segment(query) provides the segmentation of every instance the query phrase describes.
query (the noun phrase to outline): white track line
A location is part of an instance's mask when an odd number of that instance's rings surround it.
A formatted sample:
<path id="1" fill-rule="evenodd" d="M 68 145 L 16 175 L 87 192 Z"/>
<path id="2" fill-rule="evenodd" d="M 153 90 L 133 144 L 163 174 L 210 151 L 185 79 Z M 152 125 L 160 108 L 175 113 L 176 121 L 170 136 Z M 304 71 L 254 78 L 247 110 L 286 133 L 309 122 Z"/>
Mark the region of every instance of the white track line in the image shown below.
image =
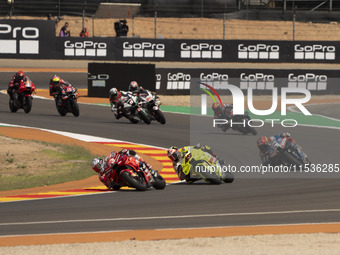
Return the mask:
<path id="1" fill-rule="evenodd" d="M 0 223 L 0 226 L 30 225 L 50 224 L 71 223 L 95 222 L 106 222 L 125 221 L 129 221 L 136 220 L 134 221 L 147 220 L 157 220 L 172 219 L 195 218 L 219 217 L 242 216 L 272 215 L 285 214 L 294 214 L 315 213 L 336 212 L 340 212 L 340 209 L 320 209 L 318 210 L 303 210 L 283 211 L 261 212 L 237 213 L 208 214 L 192 215 L 177 215 L 161 216 L 139 217 L 116 218 L 96 219 L 70 220 L 50 221 L 21 222 Z"/>

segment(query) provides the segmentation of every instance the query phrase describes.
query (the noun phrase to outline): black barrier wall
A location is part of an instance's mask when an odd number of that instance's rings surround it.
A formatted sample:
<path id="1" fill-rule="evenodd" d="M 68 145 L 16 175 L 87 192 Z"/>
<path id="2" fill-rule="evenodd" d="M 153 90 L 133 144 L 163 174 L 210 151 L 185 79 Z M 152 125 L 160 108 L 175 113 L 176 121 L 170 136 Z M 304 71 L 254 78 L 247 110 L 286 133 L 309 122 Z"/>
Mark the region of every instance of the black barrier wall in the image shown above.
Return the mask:
<path id="1" fill-rule="evenodd" d="M 226 87 L 224 85 L 230 84 L 237 86 L 246 92 L 247 88 L 254 88 L 254 94 L 272 94 L 272 88 L 277 87 L 279 90 L 283 87 L 307 88 L 313 94 L 317 95 L 330 94 L 340 94 L 340 87 L 339 70 L 297 70 L 291 69 L 287 70 L 269 69 L 200 69 L 158 68 L 156 71 L 156 90 L 158 94 L 171 95 L 189 95 L 191 86 L 197 86 L 199 82 L 203 82 L 213 87 L 218 90 Z"/>
<path id="2" fill-rule="evenodd" d="M 88 63 L 88 97 L 98 97 L 109 98 L 109 91 L 113 86 L 119 90 L 127 91 L 129 85 L 131 81 L 137 81 L 139 85 L 146 89 L 154 91 L 155 89 L 155 65 L 151 64 L 125 64 L 103 63 Z"/>
<path id="3" fill-rule="evenodd" d="M 269 41 L 247 40 L 191 40 L 157 39 L 95 37 L 85 38 L 76 37 L 66 38 L 55 37 L 55 26 L 53 21 L 7 20 L 0 20 L 0 58 L 27 58 L 50 59 L 78 59 L 101 60 L 136 61 L 212 62 L 246 62 L 269 63 L 340 63 L 340 42 L 334 41 Z"/>

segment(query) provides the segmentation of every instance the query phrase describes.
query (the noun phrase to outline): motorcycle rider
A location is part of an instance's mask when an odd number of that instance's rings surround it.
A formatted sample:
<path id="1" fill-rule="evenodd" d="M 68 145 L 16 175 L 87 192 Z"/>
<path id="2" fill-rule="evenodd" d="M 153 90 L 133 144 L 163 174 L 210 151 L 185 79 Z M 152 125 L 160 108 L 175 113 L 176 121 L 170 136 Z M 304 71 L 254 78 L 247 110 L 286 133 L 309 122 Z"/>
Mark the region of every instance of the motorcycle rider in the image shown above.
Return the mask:
<path id="1" fill-rule="evenodd" d="M 212 109 L 214 112 L 214 119 L 225 119 L 229 122 L 226 124 L 221 125 L 222 131 L 225 132 L 229 129 L 230 125 L 229 121 L 233 118 L 232 117 L 233 104 L 223 104 L 222 106 L 216 102 L 212 104 Z"/>
<path id="2" fill-rule="evenodd" d="M 287 138 L 288 142 L 289 140 L 295 149 L 296 148 L 300 155 L 305 155 L 302 151 L 302 149 L 295 141 L 291 136 L 289 133 L 285 132 L 272 136 L 269 138 L 265 136 L 260 137 L 257 141 L 257 145 L 259 149 L 260 158 L 263 165 L 269 165 L 272 161 L 278 154 L 281 149 L 281 142 L 283 138 Z"/>
<path id="3" fill-rule="evenodd" d="M 124 110 L 124 102 L 128 100 L 128 98 L 132 96 L 131 92 L 119 91 L 115 88 L 111 88 L 109 92 L 110 95 L 110 99 L 111 111 L 114 112 L 115 117 L 117 120 L 124 116 L 125 117 L 126 117 L 133 123 L 137 123 L 138 121 L 138 119 L 137 119 L 132 116 L 127 115 L 123 110 Z"/>
<path id="4" fill-rule="evenodd" d="M 14 95 L 14 94 L 18 93 L 17 92 L 21 81 L 28 78 L 23 71 L 18 71 L 11 79 L 11 81 L 9 83 L 7 93 L 10 97 L 12 100 Z"/>
<path id="5" fill-rule="evenodd" d="M 55 100 L 56 104 L 60 105 L 61 103 L 62 96 L 64 89 L 63 87 L 65 86 L 69 86 L 71 85 L 69 82 L 65 81 L 58 76 L 56 75 L 54 75 L 51 79 L 49 84 L 49 88 L 50 96 L 53 96 Z"/>
<path id="6" fill-rule="evenodd" d="M 151 165 L 147 164 L 135 151 L 126 149 L 122 149 L 122 150 L 118 152 L 112 151 L 110 155 L 104 159 L 100 157 L 97 157 L 92 160 L 91 165 L 92 169 L 96 172 L 98 173 L 99 180 L 109 189 L 112 189 L 117 190 L 121 187 L 118 183 L 114 183 L 110 178 L 110 172 L 114 170 L 115 164 L 114 164 L 116 156 L 120 154 L 124 154 L 128 156 L 129 157 L 134 157 L 139 163 L 139 168 L 143 171 L 148 170 L 153 174 L 154 170 L 153 170 Z"/>
<path id="7" fill-rule="evenodd" d="M 139 86 L 139 84 L 135 81 L 131 81 L 129 85 L 128 91 L 133 92 L 131 93 L 137 94 L 137 95 L 145 90 L 143 87 Z"/>
<path id="8" fill-rule="evenodd" d="M 191 178 L 190 173 L 187 175 L 182 171 L 182 167 L 181 165 L 187 154 L 189 152 L 193 149 L 200 149 L 203 151 L 208 153 L 214 157 L 218 160 L 219 160 L 220 164 L 223 165 L 226 163 L 216 155 L 207 144 L 202 146 L 198 144 L 194 146 L 187 146 L 180 148 L 179 148 L 175 146 L 170 147 L 167 151 L 167 155 L 170 160 L 172 161 L 174 170 L 177 174 L 179 179 L 182 180 L 186 179 L 186 182 L 191 183 L 195 181 L 202 179 L 200 178 Z"/>

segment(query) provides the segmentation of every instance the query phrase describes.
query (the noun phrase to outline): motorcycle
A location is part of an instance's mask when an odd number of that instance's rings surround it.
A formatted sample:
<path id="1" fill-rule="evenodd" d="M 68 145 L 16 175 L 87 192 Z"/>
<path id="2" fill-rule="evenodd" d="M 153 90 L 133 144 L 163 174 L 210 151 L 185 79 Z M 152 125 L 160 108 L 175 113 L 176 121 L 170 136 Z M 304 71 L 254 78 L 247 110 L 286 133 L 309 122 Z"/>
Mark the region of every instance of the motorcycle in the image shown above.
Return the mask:
<path id="1" fill-rule="evenodd" d="M 143 107 L 148 116 L 151 120 L 155 120 L 162 124 L 166 124 L 166 120 L 163 113 L 160 109 L 159 107 L 161 104 L 161 102 L 158 96 L 154 93 L 148 90 L 145 90 L 140 93 L 139 94 L 139 100 L 141 103 L 141 107 Z"/>
<path id="2" fill-rule="evenodd" d="M 187 176 L 186 180 L 193 179 L 203 179 L 207 182 L 214 184 L 221 184 L 223 180 L 226 183 L 231 183 L 235 180 L 233 174 L 228 171 L 225 171 L 224 168 L 216 158 L 210 154 L 200 149 L 192 148 L 185 156 L 183 161 L 181 165 L 183 173 Z"/>
<path id="3" fill-rule="evenodd" d="M 164 178 L 159 174 L 157 170 L 153 170 L 151 171 L 146 168 L 142 169 L 140 167 L 140 162 L 133 157 L 129 156 L 125 154 L 118 154 L 112 163 L 112 168 L 109 169 L 108 178 L 116 184 L 112 186 L 114 190 L 119 190 L 121 187 L 126 186 L 134 188 L 139 191 L 144 191 L 151 187 L 158 189 L 164 189 L 166 185 Z"/>
<path id="4" fill-rule="evenodd" d="M 139 118 L 140 120 L 149 125 L 151 123 L 151 119 L 150 119 L 138 100 L 137 96 L 131 93 L 128 93 L 127 96 L 124 96 L 125 100 L 122 103 L 122 104 L 117 111 L 132 122 L 133 123 L 137 123 L 138 121 L 135 117 Z"/>
<path id="5" fill-rule="evenodd" d="M 231 111 L 231 119 L 227 121 L 229 122 L 226 124 L 221 124 L 217 125 L 218 127 L 222 129 L 223 133 L 224 131 L 225 133 L 230 126 L 232 130 L 241 132 L 241 133 L 246 135 L 246 134 L 250 133 L 254 135 L 257 135 L 257 132 L 254 127 L 252 127 L 248 125 L 248 121 L 250 120 L 250 117 L 246 111 L 244 115 L 233 115 L 233 111 Z"/>
<path id="6" fill-rule="evenodd" d="M 32 95 L 35 91 L 36 87 L 35 86 L 30 79 L 24 79 L 26 80 L 21 80 L 19 86 L 18 84 L 18 88 L 17 93 L 14 93 L 12 98 L 10 98 L 9 103 L 9 107 L 11 112 L 15 112 L 19 109 L 23 109 L 25 113 L 29 113 L 31 111 L 33 98 Z"/>
<path id="7" fill-rule="evenodd" d="M 58 113 L 62 116 L 64 116 L 69 112 L 70 112 L 76 117 L 78 117 L 80 113 L 79 112 L 79 106 L 77 102 L 78 95 L 77 89 L 69 84 L 68 86 L 64 85 L 61 86 L 61 97 L 58 101 L 58 99 L 55 100 Z"/>
<path id="8" fill-rule="evenodd" d="M 293 143 L 285 137 L 278 139 L 278 142 L 280 146 L 278 147 L 274 150 L 274 154 L 271 158 L 270 161 L 270 165 L 275 165 L 294 166 L 303 166 L 306 164 L 310 164 L 310 162 L 307 156 L 297 144 Z"/>

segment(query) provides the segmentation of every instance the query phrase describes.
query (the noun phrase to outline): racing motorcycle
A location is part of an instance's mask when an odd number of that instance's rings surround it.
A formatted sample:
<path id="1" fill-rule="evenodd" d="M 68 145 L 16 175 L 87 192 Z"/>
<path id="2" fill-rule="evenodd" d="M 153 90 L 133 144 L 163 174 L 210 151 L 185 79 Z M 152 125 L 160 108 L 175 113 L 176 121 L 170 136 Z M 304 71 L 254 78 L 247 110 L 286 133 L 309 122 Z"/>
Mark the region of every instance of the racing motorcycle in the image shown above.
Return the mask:
<path id="1" fill-rule="evenodd" d="M 144 191 L 151 187 L 158 189 L 164 189 L 166 185 L 164 178 L 159 174 L 157 170 L 150 170 L 145 167 L 143 168 L 140 167 L 140 162 L 133 157 L 129 156 L 125 154 L 117 154 L 116 158 L 114 159 L 113 166 L 110 170 L 109 177 L 110 180 L 117 184 L 113 185 L 113 190 L 119 190 L 121 187 L 126 186 L 133 188 L 139 191 Z"/>
<path id="2" fill-rule="evenodd" d="M 163 113 L 160 109 L 159 107 L 161 104 L 161 102 L 158 96 L 154 93 L 148 90 L 145 90 L 140 93 L 139 94 L 139 101 L 141 106 L 144 109 L 148 116 L 151 120 L 155 120 L 162 124 L 166 124 L 166 120 Z"/>
<path id="3" fill-rule="evenodd" d="M 224 170 L 223 166 L 220 163 L 216 158 L 207 152 L 200 149 L 192 148 L 185 156 L 183 161 L 181 165 L 183 173 L 187 176 L 188 179 L 203 179 L 207 182 L 214 184 L 220 184 L 224 181 L 226 183 L 231 183 L 235 180 L 233 174 L 228 171 Z"/>
<path id="4" fill-rule="evenodd" d="M 128 93 L 127 96 L 123 97 L 126 99 L 122 102 L 122 105 L 118 107 L 118 112 L 128 119 L 133 123 L 137 123 L 139 121 L 134 117 L 136 117 L 145 123 L 149 125 L 151 123 L 151 119 L 150 119 L 138 100 L 137 96 L 131 93 Z"/>
<path id="5" fill-rule="evenodd" d="M 278 144 L 281 146 L 276 147 L 269 161 L 270 161 L 270 165 L 274 165 L 295 166 L 304 166 L 305 164 L 309 164 L 311 163 L 308 158 L 306 154 L 301 150 L 303 149 L 285 137 L 278 139 Z"/>
<path id="6" fill-rule="evenodd" d="M 77 102 L 78 95 L 77 89 L 70 84 L 67 85 L 63 84 L 65 85 L 61 85 L 61 99 L 57 100 L 56 101 L 56 107 L 58 112 L 61 116 L 65 116 L 65 115 L 70 112 L 76 117 L 80 116 L 79 115 L 79 106 Z"/>
<path id="7" fill-rule="evenodd" d="M 254 127 L 252 127 L 248 125 L 248 121 L 250 120 L 250 117 L 246 111 L 244 115 L 233 115 L 233 111 L 231 111 L 231 119 L 227 121 L 229 122 L 226 124 L 220 124 L 216 126 L 220 128 L 221 128 L 223 132 L 226 132 L 229 127 L 233 130 L 241 132 L 241 133 L 246 135 L 246 134 L 250 133 L 254 135 L 257 135 L 257 132 Z M 232 126 L 231 124 L 232 122 Z"/>
<path id="8" fill-rule="evenodd" d="M 35 91 L 36 87 L 35 86 L 30 79 L 26 78 L 26 79 L 20 81 L 17 92 L 13 94 L 13 96 L 9 101 L 9 107 L 11 112 L 15 112 L 19 109 L 23 109 L 25 113 L 29 113 L 31 111 L 33 98 L 32 95 Z"/>

